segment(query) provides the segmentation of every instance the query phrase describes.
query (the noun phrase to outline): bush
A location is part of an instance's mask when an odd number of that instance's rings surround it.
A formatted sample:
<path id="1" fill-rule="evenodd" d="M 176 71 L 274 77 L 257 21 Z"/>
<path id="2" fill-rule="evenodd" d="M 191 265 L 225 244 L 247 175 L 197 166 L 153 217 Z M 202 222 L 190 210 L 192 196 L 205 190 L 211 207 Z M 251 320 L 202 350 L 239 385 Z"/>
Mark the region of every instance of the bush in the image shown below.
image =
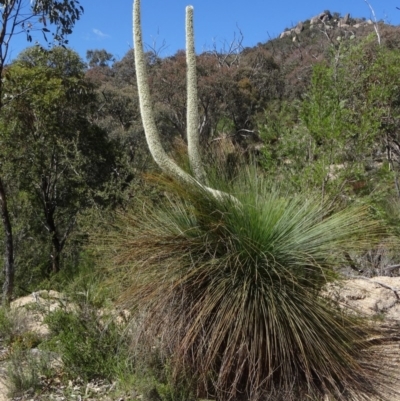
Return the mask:
<path id="1" fill-rule="evenodd" d="M 65 269 L 61 270 L 57 275 L 53 275 L 47 284 L 48 289 L 55 289 L 61 292 L 66 293 L 71 301 L 78 304 L 83 308 L 92 307 L 99 309 L 105 307 L 110 306 L 110 301 L 114 295 L 112 289 L 110 290 L 105 283 L 106 278 L 102 271 L 95 264 L 95 257 L 85 250 L 79 253 L 79 262 L 74 266 L 69 266 Z"/>
<path id="2" fill-rule="evenodd" d="M 143 355 L 155 348 L 160 349 L 177 380 L 187 377 L 194 378 L 198 396 L 216 397 L 220 400 L 249 399 L 297 400 L 307 397 L 318 399 L 330 396 L 348 400 L 366 400 L 377 393 L 376 388 L 387 380 L 376 368 L 382 355 L 367 342 L 372 330 L 364 321 L 346 315 L 336 304 L 323 298 L 319 293 L 324 285 L 337 277 L 335 270 L 345 252 L 356 252 L 368 246 L 380 232 L 378 225 L 369 219 L 367 208 L 357 207 L 337 212 L 310 194 L 291 195 L 272 188 L 266 182 L 248 175 L 235 186 L 225 189 L 235 196 L 214 197 L 208 192 L 198 188 L 183 186 L 176 182 L 159 179 L 174 196 L 166 196 L 163 203 L 150 209 L 143 206 L 142 211 L 121 213 L 114 226 L 114 231 L 103 238 L 105 246 L 112 251 L 112 263 L 117 266 L 125 289 L 122 302 L 136 311 L 135 319 L 137 351 Z"/>
<path id="3" fill-rule="evenodd" d="M 11 347 L 11 349 L 17 348 L 28 349 L 35 347 L 42 341 L 40 337 L 37 333 L 30 331 L 29 325 L 28 312 L 24 309 L 8 309 L 4 307 L 0 307 L 0 337 L 6 345 Z"/>
<path id="4" fill-rule="evenodd" d="M 54 371 L 51 365 L 52 363 L 52 358 L 49 354 L 41 352 L 37 355 L 34 355 L 31 350 L 27 350 L 23 348 L 14 349 L 7 370 L 7 381 L 9 388 L 9 394 L 13 396 L 20 396 L 27 392 L 31 395 L 36 392 L 41 390 L 43 387 L 42 379 L 54 375 Z"/>
<path id="5" fill-rule="evenodd" d="M 74 377 L 79 376 L 87 381 L 96 378 L 103 378 L 110 379 L 118 369 L 120 360 L 124 360 L 125 345 L 121 336 L 121 331 L 116 324 L 105 316 L 100 317 L 96 311 L 89 308 L 78 313 L 68 312 L 59 309 L 45 318 L 45 323 L 48 324 L 52 338 L 46 346 L 52 350 L 60 354 L 63 362 L 65 371 L 69 377 Z"/>

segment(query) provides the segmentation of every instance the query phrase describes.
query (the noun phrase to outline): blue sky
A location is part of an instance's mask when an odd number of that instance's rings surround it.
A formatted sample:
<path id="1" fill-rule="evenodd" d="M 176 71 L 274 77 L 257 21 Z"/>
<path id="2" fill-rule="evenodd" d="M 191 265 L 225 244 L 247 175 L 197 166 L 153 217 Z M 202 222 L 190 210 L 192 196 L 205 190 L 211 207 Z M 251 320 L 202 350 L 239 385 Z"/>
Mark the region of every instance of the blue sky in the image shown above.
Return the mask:
<path id="1" fill-rule="evenodd" d="M 196 50 L 200 52 L 212 49 L 214 44 L 219 48 L 232 41 L 239 27 L 244 37 L 244 46 L 253 46 L 260 42 L 264 42 L 279 35 L 286 27 L 294 26 L 301 20 L 306 20 L 327 9 L 339 12 L 343 15 L 349 12 L 354 17 L 371 17 L 371 13 L 364 0 L 309 0 L 301 2 L 297 0 L 187 0 L 142 0 L 143 37 L 146 44 L 159 48 L 165 41 L 166 47 L 160 55 L 168 56 L 183 48 L 185 43 L 184 30 L 185 6 L 191 3 L 194 7 Z M 88 49 L 105 49 L 120 60 L 132 45 L 132 0 L 80 0 L 80 4 L 84 7 L 85 11 L 69 39 L 70 46 L 84 58 Z M 400 0 L 369 0 L 378 18 L 394 25 L 400 25 L 400 10 L 395 8 L 400 6 Z M 11 57 L 12 59 L 27 45 L 23 36 L 13 38 Z"/>

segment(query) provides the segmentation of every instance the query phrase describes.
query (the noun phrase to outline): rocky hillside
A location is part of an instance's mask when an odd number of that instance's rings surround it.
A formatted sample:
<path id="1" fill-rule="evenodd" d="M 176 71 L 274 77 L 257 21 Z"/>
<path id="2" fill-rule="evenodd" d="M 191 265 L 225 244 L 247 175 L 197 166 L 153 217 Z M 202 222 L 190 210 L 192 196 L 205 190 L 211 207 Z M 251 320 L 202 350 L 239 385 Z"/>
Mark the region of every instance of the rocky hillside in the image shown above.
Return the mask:
<path id="1" fill-rule="evenodd" d="M 343 43 L 350 40 L 356 43 L 370 35 L 375 35 L 378 28 L 380 43 L 390 48 L 400 48 L 400 27 L 389 25 L 379 21 L 376 25 L 371 19 L 353 17 L 349 13 L 342 17 L 339 13 L 332 13 L 328 11 L 324 11 L 308 20 L 302 21 L 295 26 L 282 32 L 279 37 L 251 49 L 246 49 L 245 53 L 256 51 L 259 47 L 267 50 L 282 69 L 287 80 L 286 96 L 291 99 L 301 95 L 308 86 L 311 74 L 311 69 L 313 65 L 324 60 L 329 60 L 333 50 L 338 48 Z"/>

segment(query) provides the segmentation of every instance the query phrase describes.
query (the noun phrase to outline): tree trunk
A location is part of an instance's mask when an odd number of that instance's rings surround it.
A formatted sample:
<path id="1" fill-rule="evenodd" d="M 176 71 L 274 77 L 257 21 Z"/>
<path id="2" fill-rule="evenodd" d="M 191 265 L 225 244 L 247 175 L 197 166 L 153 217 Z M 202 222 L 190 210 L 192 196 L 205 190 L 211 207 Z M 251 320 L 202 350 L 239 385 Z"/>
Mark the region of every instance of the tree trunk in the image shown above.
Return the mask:
<path id="1" fill-rule="evenodd" d="M 62 240 L 60 241 L 56 226 L 54 219 L 54 215 L 55 209 L 53 206 L 48 206 L 52 203 L 47 199 L 46 199 L 44 204 L 47 206 L 44 210 L 46 218 L 46 224 L 48 228 L 51 235 L 52 248 L 52 252 L 50 256 L 51 262 L 51 271 L 53 274 L 59 272 L 60 268 L 60 256 L 63 246 Z"/>
<path id="2" fill-rule="evenodd" d="M 60 255 L 62 250 L 62 246 L 59 240 L 56 230 L 54 229 L 53 233 L 52 234 L 52 245 L 53 251 L 51 256 L 52 260 L 52 273 L 58 273 L 60 270 Z"/>
<path id="3" fill-rule="evenodd" d="M 2 180 L 0 179 L 0 211 L 4 229 L 5 237 L 4 271 L 3 298 L 3 305 L 9 305 L 13 293 L 14 281 L 14 260 L 13 243 L 12 228 L 7 205 L 6 195 Z"/>

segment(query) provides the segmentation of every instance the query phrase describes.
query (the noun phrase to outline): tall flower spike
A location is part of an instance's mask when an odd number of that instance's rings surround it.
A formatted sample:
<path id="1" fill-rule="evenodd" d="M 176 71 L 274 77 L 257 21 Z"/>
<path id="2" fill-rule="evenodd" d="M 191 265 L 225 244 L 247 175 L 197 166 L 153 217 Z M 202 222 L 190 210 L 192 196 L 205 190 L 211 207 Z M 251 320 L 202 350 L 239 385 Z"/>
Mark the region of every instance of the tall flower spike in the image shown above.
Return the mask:
<path id="1" fill-rule="evenodd" d="M 146 138 L 151 155 L 162 171 L 183 182 L 192 184 L 196 181 L 192 177 L 181 169 L 167 154 L 163 148 L 155 121 L 150 94 L 150 91 L 147 79 L 146 62 L 145 56 L 143 50 L 143 45 L 141 28 L 140 7 L 140 0 L 135 0 L 133 7 L 133 24 L 134 47 L 135 65 L 137 78 L 139 99 L 141 116 Z"/>
<path id="2" fill-rule="evenodd" d="M 193 27 L 193 7 L 186 8 L 189 15 L 191 11 L 191 22 L 187 23 L 192 27 L 187 29 L 191 32 L 191 39 L 187 39 L 187 44 L 191 43 L 191 50 L 187 49 L 187 53 L 192 54 L 190 65 L 191 73 L 190 78 L 188 72 L 188 91 L 191 101 L 188 100 L 188 124 L 191 128 L 188 127 L 189 148 L 191 168 L 195 177 L 193 177 L 180 168 L 167 154 L 162 146 L 159 133 L 155 122 L 147 76 L 145 56 L 143 50 L 143 45 L 141 28 L 140 7 L 140 0 L 134 0 L 133 7 L 133 33 L 135 64 L 138 88 L 140 110 L 147 143 L 151 154 L 154 160 L 163 172 L 180 181 L 185 184 L 196 185 L 212 194 L 215 198 L 227 198 L 240 205 L 240 202 L 233 196 L 206 186 L 206 175 L 201 162 L 199 149 L 198 128 L 197 92 L 196 71 L 196 62 L 194 52 Z M 192 116 L 189 109 L 196 109 Z"/>
<path id="3" fill-rule="evenodd" d="M 194 41 L 193 14 L 193 6 L 186 6 L 186 53 L 187 75 L 187 130 L 188 152 L 190 166 L 195 178 L 201 183 L 207 185 L 207 177 L 202 163 L 199 142 L 199 134 L 198 130 L 199 125 L 198 102 L 196 63 L 196 59 Z"/>

